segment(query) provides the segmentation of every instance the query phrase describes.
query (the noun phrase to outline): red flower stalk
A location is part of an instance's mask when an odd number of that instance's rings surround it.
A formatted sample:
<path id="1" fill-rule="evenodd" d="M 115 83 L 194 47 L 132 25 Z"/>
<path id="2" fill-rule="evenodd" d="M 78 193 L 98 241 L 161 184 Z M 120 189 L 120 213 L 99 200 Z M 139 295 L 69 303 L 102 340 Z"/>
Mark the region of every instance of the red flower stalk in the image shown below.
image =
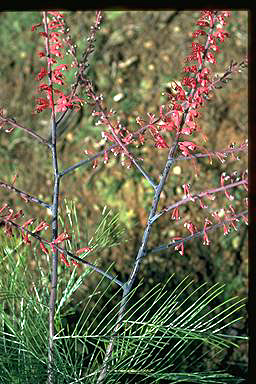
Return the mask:
<path id="1" fill-rule="evenodd" d="M 42 67 L 35 79 L 39 81 L 43 79 L 48 75 L 50 81 L 50 85 L 42 84 L 39 87 L 39 91 L 46 93 L 46 98 L 37 98 L 36 100 L 35 111 L 39 113 L 46 109 L 50 109 L 56 112 L 64 112 L 69 108 L 73 108 L 74 106 L 79 109 L 81 102 L 85 101 L 75 96 L 71 92 L 71 95 L 65 95 L 53 86 L 54 85 L 64 86 L 65 77 L 63 71 L 69 70 L 67 64 L 61 63 L 55 67 L 50 67 L 57 63 L 57 60 L 64 58 L 64 53 L 63 51 L 66 47 L 73 56 L 75 55 L 75 49 L 72 49 L 72 44 L 66 30 L 65 31 L 64 15 L 59 12 L 50 11 L 46 13 L 48 14 L 46 21 L 48 30 L 55 30 L 52 32 L 46 32 L 48 31 L 39 32 L 40 36 L 48 40 L 49 44 L 49 52 L 39 51 L 38 54 L 39 57 L 47 60 L 48 66 L 48 71 L 46 68 Z M 42 25 L 42 22 L 32 27 L 33 31 Z M 52 91 L 55 95 L 55 99 L 54 101 Z"/>
<path id="2" fill-rule="evenodd" d="M 173 106 L 172 111 L 167 113 L 172 117 L 165 118 L 162 106 L 160 109 L 160 114 L 162 121 L 161 125 L 162 129 L 173 131 L 174 128 L 179 132 L 183 116 L 184 118 L 183 126 L 180 133 L 184 135 L 190 135 L 195 132 L 200 130 L 198 123 L 194 120 L 200 117 L 199 110 L 208 98 L 209 93 L 214 87 L 210 76 L 211 70 L 203 65 L 206 63 L 216 64 L 216 60 L 214 55 L 219 51 L 218 40 L 223 42 L 224 38 L 228 37 L 228 33 L 222 29 L 216 29 L 216 25 L 220 22 L 225 25 L 225 18 L 229 16 L 229 13 L 225 11 L 203 11 L 197 24 L 209 30 L 197 29 L 192 35 L 195 39 L 201 36 L 206 37 L 206 41 L 204 45 L 197 42 L 192 42 L 192 54 L 187 57 L 185 61 L 196 61 L 196 64 L 184 66 L 184 72 L 191 76 L 185 76 L 180 84 L 175 83 L 174 93 L 169 96 L 171 102 Z M 184 142 L 178 145 L 185 156 L 190 156 L 189 149 L 194 150 L 194 145 L 192 142 L 188 147 Z M 167 145 L 155 145 L 159 148 L 167 148 Z"/>

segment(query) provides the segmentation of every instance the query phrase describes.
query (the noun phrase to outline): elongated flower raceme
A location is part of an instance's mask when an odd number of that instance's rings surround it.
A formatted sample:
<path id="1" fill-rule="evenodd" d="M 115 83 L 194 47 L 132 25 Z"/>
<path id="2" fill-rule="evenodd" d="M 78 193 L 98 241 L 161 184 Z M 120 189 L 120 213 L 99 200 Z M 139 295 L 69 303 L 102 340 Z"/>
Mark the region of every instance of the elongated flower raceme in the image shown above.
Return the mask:
<path id="1" fill-rule="evenodd" d="M 75 48 L 70 39 L 64 20 L 64 16 L 61 12 L 49 11 L 47 14 L 47 22 L 48 32 L 38 32 L 43 39 L 48 39 L 49 45 L 49 54 L 47 56 L 45 51 L 38 51 L 38 56 L 52 66 L 52 69 L 50 74 L 51 84 L 41 83 L 38 87 L 38 93 L 45 93 L 45 97 L 40 97 L 36 98 L 35 112 L 41 112 L 48 109 L 55 110 L 56 113 L 60 112 L 64 112 L 68 109 L 79 109 L 85 100 L 71 93 L 66 95 L 61 88 L 65 86 L 65 72 L 77 67 L 78 63 L 75 54 Z M 40 71 L 35 78 L 38 81 L 44 80 L 49 74 L 46 67 L 41 67 Z M 65 53 L 72 54 L 74 59 L 70 68 L 65 62 L 61 62 L 65 57 Z M 32 26 L 32 31 L 35 31 L 44 24 L 40 23 Z M 54 98 L 54 103 L 52 103 L 51 98 L 52 91 Z"/>

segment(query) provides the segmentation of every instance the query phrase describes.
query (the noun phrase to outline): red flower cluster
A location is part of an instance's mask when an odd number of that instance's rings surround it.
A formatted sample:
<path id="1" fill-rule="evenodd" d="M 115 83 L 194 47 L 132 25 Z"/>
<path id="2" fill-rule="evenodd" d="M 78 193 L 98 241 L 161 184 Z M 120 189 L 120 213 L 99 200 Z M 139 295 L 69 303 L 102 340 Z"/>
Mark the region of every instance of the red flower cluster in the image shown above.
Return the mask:
<path id="1" fill-rule="evenodd" d="M 66 109 L 72 109 L 73 107 L 80 108 L 80 105 L 85 101 L 78 97 L 73 95 L 66 96 L 61 90 L 56 87 L 55 85 L 64 86 L 65 76 L 63 72 L 69 70 L 68 65 L 63 63 L 56 65 L 58 60 L 64 58 L 64 50 L 66 47 L 67 40 L 64 19 L 64 15 L 59 12 L 49 11 L 47 14 L 46 26 L 43 22 L 32 26 L 32 32 L 43 25 L 46 31 L 38 33 L 46 40 L 46 51 L 40 51 L 37 53 L 40 58 L 47 59 L 48 67 L 48 71 L 45 67 L 41 67 L 40 71 L 35 79 L 39 82 L 48 76 L 48 84 L 42 83 L 38 86 L 38 91 L 46 93 L 46 97 L 38 97 L 36 100 L 35 112 L 41 112 L 46 109 L 50 109 L 55 112 L 65 112 Z M 47 52 L 47 47 L 49 44 L 49 52 Z M 74 51 L 71 52 L 74 56 Z"/>
<path id="2" fill-rule="evenodd" d="M 220 49 L 218 45 L 218 40 L 222 43 L 229 34 L 223 29 L 218 27 L 218 23 L 224 25 L 226 17 L 230 16 L 230 13 L 223 11 L 215 12 L 217 11 L 202 11 L 200 19 L 196 24 L 209 29 L 207 32 L 201 29 L 196 30 L 193 34 L 193 38 L 197 38 L 200 36 L 206 36 L 207 38 L 205 44 L 203 45 L 197 42 L 192 42 L 192 54 L 186 57 L 186 61 L 196 61 L 197 65 L 185 66 L 184 71 L 194 75 L 190 77 L 184 77 L 182 84 L 188 88 L 190 92 L 186 92 L 187 96 L 185 106 L 186 110 L 189 107 L 195 109 L 197 109 L 201 107 L 211 89 L 211 82 L 209 78 L 210 71 L 209 68 L 205 67 L 205 64 L 210 63 L 215 64 L 216 60 L 213 52 L 218 52 Z"/>
<path id="3" fill-rule="evenodd" d="M 200 20 L 196 23 L 202 28 L 195 30 L 192 36 L 195 39 L 199 38 L 204 39 L 200 42 L 197 41 L 192 43 L 192 53 L 184 60 L 188 62 L 196 61 L 195 64 L 185 66 L 184 71 L 186 74 L 181 83 L 173 82 L 171 93 L 167 93 L 171 106 L 160 106 L 160 121 L 150 115 L 148 124 L 149 130 L 154 140 L 156 148 L 168 148 L 169 146 L 161 134 L 161 132 L 174 131 L 181 133 L 183 135 L 190 135 L 195 132 L 201 130 L 196 121 L 200 115 L 199 110 L 203 105 L 214 85 L 209 77 L 211 72 L 207 65 L 216 63 L 215 53 L 219 52 L 220 48 L 218 44 L 223 42 L 226 37 L 228 37 L 228 33 L 222 28 L 226 23 L 225 19 L 231 14 L 226 11 L 207 11 L 201 11 Z M 195 148 L 193 142 L 184 142 L 180 144 L 180 149 L 185 156 L 189 156 L 189 151 Z M 136 120 L 141 127 L 146 124 L 139 116 Z M 140 142 L 144 142 L 144 133 L 140 135 Z"/>

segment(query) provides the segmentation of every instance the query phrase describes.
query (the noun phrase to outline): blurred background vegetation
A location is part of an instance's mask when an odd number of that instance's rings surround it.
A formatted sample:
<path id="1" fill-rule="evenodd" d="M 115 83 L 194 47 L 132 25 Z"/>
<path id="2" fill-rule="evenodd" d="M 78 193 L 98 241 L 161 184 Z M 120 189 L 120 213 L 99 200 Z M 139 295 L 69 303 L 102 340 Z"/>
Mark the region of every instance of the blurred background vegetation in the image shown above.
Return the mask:
<path id="1" fill-rule="evenodd" d="M 184 59 L 190 52 L 192 34 L 200 12 L 167 10 L 163 11 L 105 11 L 103 26 L 98 33 L 95 52 L 90 62 L 89 75 L 96 87 L 104 96 L 107 106 L 116 110 L 121 122 L 132 130 L 136 129 L 136 116 L 146 118 L 146 112 L 158 113 L 160 105 L 167 101 L 162 92 L 167 91 L 171 81 L 181 81 Z M 92 236 L 105 205 L 119 216 L 120 224 L 123 228 L 120 245 L 93 253 L 88 259 L 94 263 L 96 259 L 104 269 L 114 262 L 114 270 L 121 280 L 127 277 L 139 246 L 154 193 L 148 184 L 136 170 L 123 168 L 119 158 L 111 155 L 107 166 L 101 161 L 96 169 L 83 167 L 62 179 L 61 192 L 62 216 L 67 215 L 65 199 L 75 203 L 80 228 L 81 248 L 88 240 L 87 229 Z M 31 26 L 41 21 L 40 12 L 1 12 L 0 17 L 0 93 L 1 107 L 7 110 L 7 115 L 45 137 L 49 135 L 49 111 L 38 114 L 32 114 L 35 103 L 36 87 L 35 77 L 42 64 L 35 53 L 43 47 L 43 41 L 36 32 L 31 33 Z M 227 283 L 224 299 L 233 296 L 246 297 L 248 268 L 247 227 L 243 224 L 238 232 L 233 231 L 224 238 L 222 229 L 210 234 L 211 243 L 209 247 L 202 246 L 202 238 L 186 244 L 184 257 L 175 250 L 149 255 L 143 264 L 140 276 L 148 287 L 165 280 L 175 271 L 177 282 L 190 274 L 196 282 Z M 0 131 L 0 178 L 10 183 L 17 173 L 16 187 L 51 203 L 52 173 L 50 152 L 34 142 L 21 131 L 15 130 L 9 135 Z M 200 126 L 208 137 L 207 150 L 220 150 L 228 147 L 231 142 L 240 144 L 247 136 L 247 71 L 235 75 L 227 86 L 218 91 L 202 112 Z M 198 160 L 200 174 L 197 180 L 192 164 L 188 161 L 178 163 L 171 173 L 161 200 L 162 207 L 182 198 L 182 184 L 189 181 L 192 193 L 203 191 L 220 185 L 220 173 L 247 169 L 247 154 L 242 154 L 239 162 L 228 158 L 224 164 L 216 160 L 210 165 L 208 159 Z M 66 134 L 60 138 L 58 146 L 61 170 L 85 158 L 84 149 L 90 149 L 96 152 L 105 147 L 100 135 L 101 127 L 96 125 L 88 107 L 74 115 Z M 203 217 L 209 216 L 209 210 L 229 206 L 224 194 L 219 194 L 214 201 L 206 201 L 210 209 L 202 211 L 199 206 L 191 203 L 181 210 L 183 220 L 172 222 L 169 215 L 163 216 L 154 227 L 149 247 L 167 243 L 174 236 L 188 235 L 183 226 L 184 221 L 191 219 L 200 229 L 203 225 Z M 218 63 L 213 69 L 215 73 L 223 73 L 232 60 L 241 62 L 247 54 L 248 13 L 240 10 L 232 12 L 232 17 L 227 27 L 230 34 L 218 56 Z M 83 51 L 90 26 L 95 19 L 95 11 L 63 12 L 80 55 Z M 242 342 L 240 349 L 232 349 L 217 362 L 219 368 L 242 376 L 246 376 L 247 358 L 247 344 Z M 144 166 L 157 181 L 165 161 L 167 151 L 154 149 L 152 141 L 148 141 L 144 147 L 134 150 L 144 158 Z M 49 213 L 34 204 L 27 204 L 13 193 L 1 190 L 1 199 L 17 209 L 23 209 L 27 218 L 34 217 L 49 219 Z M 247 324 L 245 310 L 244 319 L 229 331 L 235 335 L 245 335 Z M 237 188 L 235 209 L 239 212 L 243 209 L 244 192 Z M 71 306 L 82 299 L 86 290 L 79 290 L 71 301 Z M 94 273 L 86 292 L 97 285 L 97 277 Z M 31 252 L 31 268 L 36 271 L 36 266 Z M 68 86 L 72 85 L 72 75 L 67 75 Z M 194 141 L 203 146 L 200 137 L 194 137 Z M 62 265 L 59 269 L 63 271 L 66 267 Z M 64 226 L 70 226 L 64 219 Z"/>

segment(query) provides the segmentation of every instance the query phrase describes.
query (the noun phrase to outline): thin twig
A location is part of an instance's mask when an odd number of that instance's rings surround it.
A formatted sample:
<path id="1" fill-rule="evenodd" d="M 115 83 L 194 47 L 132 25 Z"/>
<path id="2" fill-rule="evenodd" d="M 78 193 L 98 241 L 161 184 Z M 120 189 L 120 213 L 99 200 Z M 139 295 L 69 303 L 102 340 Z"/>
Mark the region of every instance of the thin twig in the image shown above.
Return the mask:
<path id="1" fill-rule="evenodd" d="M 243 211 L 233 216 L 232 219 L 223 221 L 223 222 L 215 224 L 211 226 L 207 227 L 203 230 L 197 232 L 192 235 L 185 237 L 185 238 L 170 242 L 170 243 L 158 246 L 147 250 L 147 254 L 152 253 L 158 253 L 162 251 L 164 251 L 170 248 L 171 247 L 175 247 L 184 242 L 189 241 L 193 239 L 198 238 L 203 236 L 205 232 L 210 232 L 224 225 L 231 223 L 229 222 L 235 219 L 233 218 L 237 218 L 248 215 L 248 211 Z"/>
<path id="2" fill-rule="evenodd" d="M 111 151 L 115 148 L 119 146 L 119 144 L 113 144 L 107 148 L 97 153 L 89 158 L 90 159 L 83 160 L 67 168 L 60 172 L 59 171 L 59 176 L 61 177 L 70 173 L 82 166 L 85 165 L 87 165 L 106 153 Z M 147 124 L 133 133 L 133 137 L 136 138 L 141 133 L 145 131 L 150 125 L 151 124 Z M 126 143 L 123 143 L 124 146 L 128 146 L 130 144 Z M 160 120 L 161 119 L 157 119 L 156 122 Z"/>
<path id="3" fill-rule="evenodd" d="M 227 155 L 230 155 L 244 151 L 247 152 L 248 150 L 248 144 L 246 143 L 244 143 L 239 146 L 239 147 L 224 149 L 225 150 L 214 151 L 206 153 L 189 154 L 191 155 L 189 156 L 179 156 L 175 158 L 175 161 L 190 160 L 192 159 L 190 158 L 202 158 L 216 157 L 218 158 L 220 156 L 227 157 Z"/>
<path id="4" fill-rule="evenodd" d="M 5 118 L 2 116 L 0 116 L 0 121 L 11 125 L 15 128 L 17 128 L 21 129 L 43 144 L 47 145 L 50 149 L 51 147 L 51 146 L 48 141 L 41 136 L 39 135 L 29 128 L 25 127 L 20 124 L 19 124 L 11 118 Z"/>
<path id="5" fill-rule="evenodd" d="M 228 184 L 222 187 L 210 189 L 204 192 L 198 193 L 200 194 L 195 194 L 185 198 L 182 200 L 178 201 L 178 202 L 166 207 L 161 211 L 154 216 L 151 220 L 151 223 L 155 222 L 157 219 L 163 215 L 171 210 L 180 206 L 186 204 L 191 201 L 194 201 L 203 197 L 220 192 L 236 187 L 240 185 L 248 184 L 248 180 L 242 180 L 237 182 L 229 184 Z"/>
<path id="6" fill-rule="evenodd" d="M 34 202 L 46 208 L 50 209 L 51 207 L 51 205 L 25 192 L 20 190 L 12 185 L 7 183 L 3 181 L 0 181 L 0 188 L 3 188 L 8 189 L 15 192 L 20 195 L 20 197 L 24 199 L 27 203 L 27 200 L 33 202 Z"/>

